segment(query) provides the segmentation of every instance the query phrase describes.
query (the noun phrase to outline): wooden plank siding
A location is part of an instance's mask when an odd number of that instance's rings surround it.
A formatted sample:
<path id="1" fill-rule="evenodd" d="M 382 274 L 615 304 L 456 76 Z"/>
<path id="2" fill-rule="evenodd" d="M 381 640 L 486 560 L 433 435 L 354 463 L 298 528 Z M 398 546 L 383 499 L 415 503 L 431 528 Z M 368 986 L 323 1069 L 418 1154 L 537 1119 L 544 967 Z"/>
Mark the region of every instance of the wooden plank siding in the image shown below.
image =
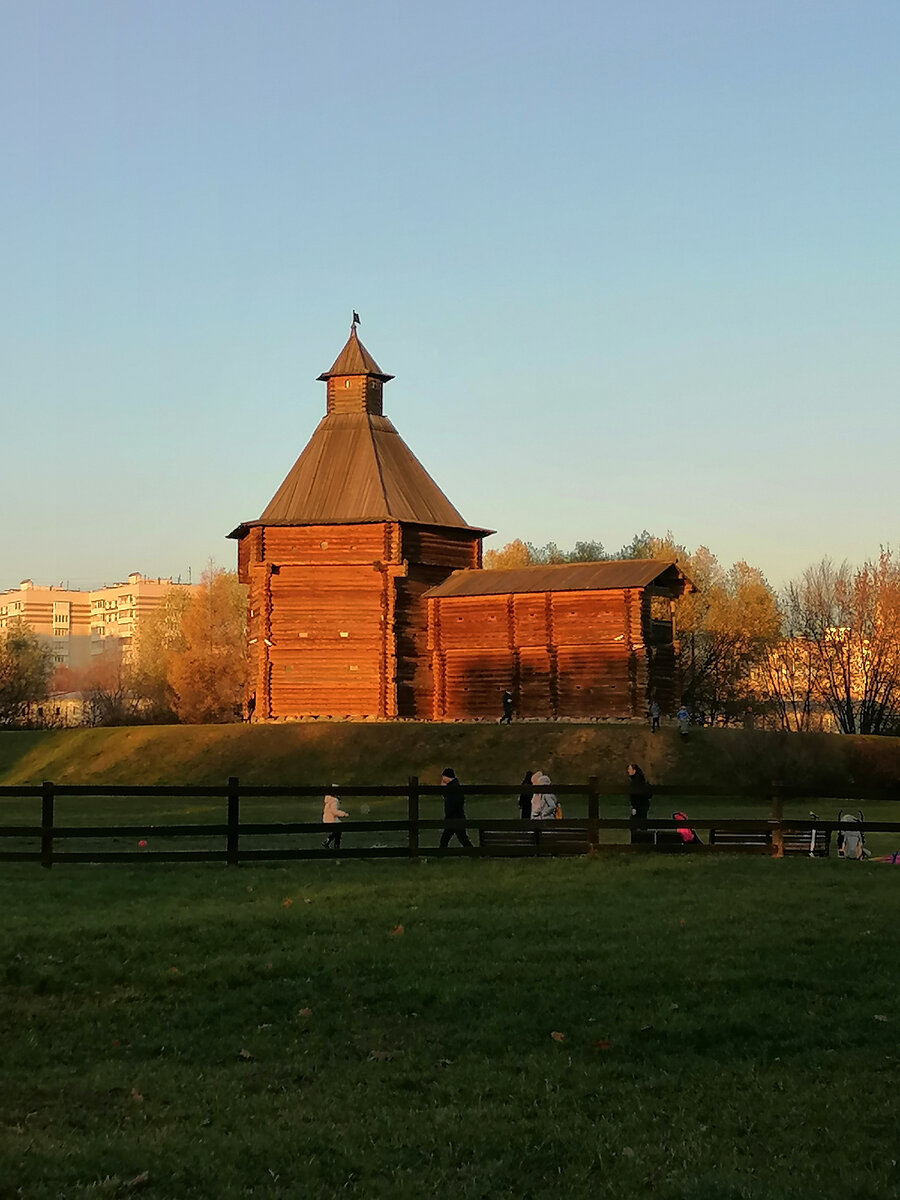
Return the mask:
<path id="1" fill-rule="evenodd" d="M 305 717 L 431 717 L 434 703 L 433 665 L 428 652 L 428 609 L 423 595 L 458 569 L 480 565 L 480 534 L 466 530 L 444 530 L 391 521 L 350 525 L 254 526 L 239 543 L 239 576 L 248 586 L 248 693 L 256 696 L 256 719 L 291 719 Z"/>
<path id="2" fill-rule="evenodd" d="M 516 711 L 520 717 L 551 719 L 557 717 L 643 717 L 651 694 L 657 694 L 661 704 L 671 707 L 675 688 L 675 665 L 671 626 L 652 619 L 650 601 L 639 587 L 599 591 L 530 592 L 525 594 L 448 595 L 429 598 L 429 640 L 434 682 L 434 719 L 499 717 L 501 691 L 510 687 L 516 698 Z"/>

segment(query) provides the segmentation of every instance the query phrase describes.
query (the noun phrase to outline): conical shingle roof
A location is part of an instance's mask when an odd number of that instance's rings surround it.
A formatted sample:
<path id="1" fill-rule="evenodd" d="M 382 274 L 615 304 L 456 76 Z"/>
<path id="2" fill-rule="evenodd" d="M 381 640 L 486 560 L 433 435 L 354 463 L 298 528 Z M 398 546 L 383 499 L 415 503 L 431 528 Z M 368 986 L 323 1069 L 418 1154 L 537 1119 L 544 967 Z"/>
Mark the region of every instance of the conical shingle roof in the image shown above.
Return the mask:
<path id="1" fill-rule="evenodd" d="M 331 377 L 340 376 L 368 375 L 385 382 L 392 380 L 393 376 L 382 372 L 377 363 L 358 338 L 355 325 L 353 325 L 347 341 L 329 371 L 320 375 L 317 380 L 327 382 Z"/>
<path id="2" fill-rule="evenodd" d="M 387 417 L 366 413 L 334 413 L 323 417 L 309 442 L 260 517 L 260 525 L 334 524 L 391 520 L 458 528 L 471 528 L 412 453 Z"/>
<path id="3" fill-rule="evenodd" d="M 378 411 L 330 411 L 321 420 L 315 432 L 258 520 L 244 523 L 228 535 L 240 538 L 253 525 L 293 526 L 394 521 L 471 530 L 482 535 L 493 531 L 469 526 L 401 438 L 389 419 L 380 414 L 380 390 Z M 354 326 L 346 343 L 330 370 L 318 378 L 326 382 L 337 376 L 369 376 L 385 383 L 393 377 L 384 373 L 359 340 Z"/>

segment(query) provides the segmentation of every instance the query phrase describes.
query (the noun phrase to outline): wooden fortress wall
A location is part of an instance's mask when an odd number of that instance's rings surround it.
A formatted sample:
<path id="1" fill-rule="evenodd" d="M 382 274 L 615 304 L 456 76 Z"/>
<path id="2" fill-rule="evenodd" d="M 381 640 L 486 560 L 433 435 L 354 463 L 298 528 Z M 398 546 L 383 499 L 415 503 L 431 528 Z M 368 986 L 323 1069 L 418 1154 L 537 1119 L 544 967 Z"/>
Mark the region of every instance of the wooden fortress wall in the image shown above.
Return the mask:
<path id="1" fill-rule="evenodd" d="M 239 576 L 249 587 L 248 612 L 249 664 L 248 694 L 255 694 L 257 720 L 308 716 L 431 717 L 433 689 L 424 593 L 460 567 L 480 567 L 480 538 L 469 531 L 431 528 L 391 521 L 352 525 L 252 527 L 239 544 Z"/>
<path id="2" fill-rule="evenodd" d="M 675 662 L 671 622 L 652 619 L 650 597 L 643 588 L 602 591 L 528 593 L 524 594 L 444 597 L 429 599 L 429 639 L 434 679 L 434 718 L 499 717 L 501 692 L 509 687 L 515 695 L 517 716 L 538 718 L 644 716 L 652 694 L 666 712 L 675 700 Z"/>

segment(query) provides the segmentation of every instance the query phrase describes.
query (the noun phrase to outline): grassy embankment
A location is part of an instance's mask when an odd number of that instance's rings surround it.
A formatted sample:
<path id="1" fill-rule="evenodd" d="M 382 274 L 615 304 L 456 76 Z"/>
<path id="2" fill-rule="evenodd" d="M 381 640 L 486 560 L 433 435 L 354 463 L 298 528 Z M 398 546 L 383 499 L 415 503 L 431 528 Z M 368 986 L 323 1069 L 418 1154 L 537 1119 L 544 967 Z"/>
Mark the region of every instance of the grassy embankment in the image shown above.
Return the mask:
<path id="1" fill-rule="evenodd" d="M 292 864 L 233 871 L 212 867 L 39 870 L 19 865 L 0 872 L 4 933 L 0 983 L 0 1037 L 4 1046 L 0 1102 L 0 1195 L 30 1200 L 144 1196 L 151 1200 L 326 1197 L 605 1197 L 671 1200 L 871 1200 L 900 1195 L 897 1155 L 897 879 L 891 868 L 829 861 L 724 858 Z"/>
<path id="2" fill-rule="evenodd" d="M 777 778 L 826 788 L 840 781 L 880 787 L 900 780 L 900 739 L 782 734 L 759 731 L 696 729 L 685 742 L 671 726 L 652 736 L 643 724 L 518 723 L 509 728 L 487 723 L 436 724 L 349 722 L 271 726 L 177 726 L 0 733 L 0 783 L 35 782 L 48 778 L 60 783 L 219 783 L 232 773 L 252 783 L 310 783 L 403 784 L 411 773 L 434 782 L 448 762 L 464 780 L 492 783 L 518 782 L 526 767 L 543 767 L 557 782 L 579 782 L 596 773 L 605 785 L 622 782 L 625 762 L 636 758 L 654 782 L 735 785 L 767 784 Z"/>

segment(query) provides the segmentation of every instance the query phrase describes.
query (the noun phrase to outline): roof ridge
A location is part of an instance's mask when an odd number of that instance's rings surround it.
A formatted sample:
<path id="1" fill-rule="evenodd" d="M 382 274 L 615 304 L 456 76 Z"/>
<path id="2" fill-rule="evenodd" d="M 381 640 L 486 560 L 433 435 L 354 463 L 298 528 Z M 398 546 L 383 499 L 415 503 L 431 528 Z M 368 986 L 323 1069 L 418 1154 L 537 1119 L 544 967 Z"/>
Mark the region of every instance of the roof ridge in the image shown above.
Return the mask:
<path id="1" fill-rule="evenodd" d="M 383 470 L 378 449 L 376 436 L 371 421 L 372 414 L 366 411 L 366 416 L 373 456 L 374 458 L 383 500 L 385 513 L 388 514 L 390 509 L 389 502 L 385 485 Z"/>

